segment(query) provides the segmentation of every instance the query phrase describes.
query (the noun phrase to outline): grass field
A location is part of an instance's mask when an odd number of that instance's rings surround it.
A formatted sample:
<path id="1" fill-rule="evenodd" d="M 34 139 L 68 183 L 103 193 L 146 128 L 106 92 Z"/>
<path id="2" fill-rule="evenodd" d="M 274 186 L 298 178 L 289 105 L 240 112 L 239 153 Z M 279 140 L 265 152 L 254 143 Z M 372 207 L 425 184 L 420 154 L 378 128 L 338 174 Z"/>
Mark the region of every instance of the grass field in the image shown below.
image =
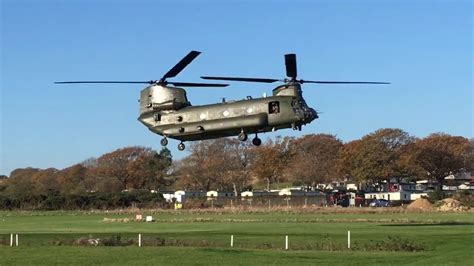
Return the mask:
<path id="1" fill-rule="evenodd" d="M 415 212 L 386 210 L 328 211 L 320 210 L 232 211 L 166 211 L 151 213 L 157 221 L 151 223 L 137 222 L 107 222 L 103 219 L 134 218 L 134 213 L 74 212 L 0 212 L 0 265 L 103 264 L 205 265 L 224 264 L 240 265 L 271 264 L 286 265 L 290 264 L 307 265 L 325 264 L 338 265 L 388 265 L 474 265 L 474 212 L 463 213 Z M 126 246 L 82 246 L 74 244 L 80 238 L 110 239 L 118 236 L 132 245 Z M 404 242 L 424 249 L 420 251 L 392 251 L 393 242 Z M 9 247 L 10 233 L 19 233 L 20 247 Z M 352 250 L 347 249 L 347 230 L 351 231 Z M 136 246 L 138 232 L 142 234 L 143 247 Z M 289 250 L 284 250 L 285 235 L 289 235 Z M 234 235 L 234 248 L 230 247 L 230 235 Z"/>

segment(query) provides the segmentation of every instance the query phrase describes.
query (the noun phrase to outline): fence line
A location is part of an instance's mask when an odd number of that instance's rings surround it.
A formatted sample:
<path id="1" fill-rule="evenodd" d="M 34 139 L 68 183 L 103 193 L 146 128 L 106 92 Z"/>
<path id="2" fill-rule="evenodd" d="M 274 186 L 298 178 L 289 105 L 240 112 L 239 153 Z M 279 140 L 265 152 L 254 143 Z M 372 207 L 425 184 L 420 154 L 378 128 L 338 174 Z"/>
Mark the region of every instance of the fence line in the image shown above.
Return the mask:
<path id="1" fill-rule="evenodd" d="M 144 234 L 140 233 L 133 238 L 133 234 L 126 238 L 114 237 L 114 234 L 99 234 L 100 235 L 105 235 L 102 237 L 94 236 L 90 235 L 89 238 L 81 237 L 75 239 L 55 240 L 50 241 L 49 244 L 54 245 L 76 245 L 102 245 L 100 246 L 129 245 L 135 243 L 140 247 L 144 245 L 157 246 L 177 245 L 178 246 L 199 246 L 204 243 L 205 246 L 225 247 L 225 242 L 222 238 L 216 242 L 209 242 L 204 235 L 201 242 L 192 242 L 196 240 L 180 240 L 175 237 L 167 237 L 162 234 L 156 233 L 150 233 Z M 250 245 L 256 248 L 265 247 L 277 248 L 279 245 L 273 241 L 267 242 L 261 239 L 257 239 L 256 235 L 256 244 Z M 304 243 L 300 243 L 298 236 L 293 240 L 293 250 L 307 249 L 308 247 Z M 19 246 L 19 234 L 15 234 L 11 233 L 9 243 L 11 247 Z M 330 251 L 334 247 L 334 243 L 338 245 L 338 250 L 342 250 L 345 246 L 343 241 L 338 243 L 332 242 L 327 243 Z M 289 235 L 284 235 L 285 237 L 283 250 L 290 250 Z M 347 230 L 347 249 L 351 249 L 351 231 Z M 26 234 L 23 239 L 26 245 L 31 245 L 31 234 Z M 248 237 L 246 234 L 240 247 L 247 247 Z M 236 235 L 230 234 L 230 247 L 234 249 L 234 236 Z M 324 250 L 324 246 L 320 246 L 316 245 L 314 248 L 311 244 L 309 249 Z M 114 241 L 119 241 L 115 243 L 110 243 L 111 239 Z M 8 243 L 4 237 L 4 244 Z M 91 239 L 96 240 L 95 242 L 90 242 Z M 134 238 L 138 240 L 137 242 L 133 241 Z M 67 234 L 56 234 L 59 235 L 69 235 Z"/>

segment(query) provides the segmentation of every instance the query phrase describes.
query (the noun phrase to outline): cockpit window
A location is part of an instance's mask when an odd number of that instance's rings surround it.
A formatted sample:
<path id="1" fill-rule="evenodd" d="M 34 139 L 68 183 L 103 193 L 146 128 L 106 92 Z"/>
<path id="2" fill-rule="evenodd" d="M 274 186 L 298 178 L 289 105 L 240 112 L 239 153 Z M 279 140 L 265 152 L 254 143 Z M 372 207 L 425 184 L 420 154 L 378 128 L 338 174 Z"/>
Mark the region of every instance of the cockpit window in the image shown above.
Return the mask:
<path id="1" fill-rule="evenodd" d="M 272 114 L 276 114 L 280 113 L 280 109 L 279 102 L 277 101 L 271 101 L 273 102 L 269 102 L 269 113 Z"/>

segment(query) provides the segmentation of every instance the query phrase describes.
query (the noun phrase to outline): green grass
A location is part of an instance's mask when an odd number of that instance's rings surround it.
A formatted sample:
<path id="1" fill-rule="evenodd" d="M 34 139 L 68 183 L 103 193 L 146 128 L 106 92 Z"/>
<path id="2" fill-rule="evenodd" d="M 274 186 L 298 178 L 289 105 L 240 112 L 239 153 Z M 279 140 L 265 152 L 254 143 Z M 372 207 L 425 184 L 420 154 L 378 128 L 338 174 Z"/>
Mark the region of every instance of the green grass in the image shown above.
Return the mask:
<path id="1" fill-rule="evenodd" d="M 77 264 L 173 264 L 177 265 L 192 264 L 202 265 L 215 264 L 278 264 L 283 265 L 292 264 L 305 265 L 326 264 L 337 265 L 342 264 L 359 265 L 388 264 L 429 265 L 473 265 L 474 223 L 473 213 L 417 213 L 368 211 L 343 213 L 318 211 L 308 212 L 289 211 L 261 212 L 221 212 L 168 211 L 152 213 L 157 222 L 152 223 L 134 222 L 125 223 L 117 222 L 104 222 L 103 218 L 133 218 L 133 214 L 117 214 L 74 212 L 0 212 L 0 238 L 9 241 L 9 233 L 16 233 L 20 234 L 20 247 L 0 246 L 0 265 Z M 113 235 L 119 234 L 124 238 L 136 239 L 138 232 L 142 234 L 144 242 L 158 238 L 165 239 L 170 243 L 178 239 L 190 247 L 114 247 L 52 246 L 59 241 L 73 240 L 84 236 L 104 239 Z M 426 251 L 410 252 L 346 250 L 347 230 L 351 230 L 352 243 L 367 244 L 396 237 L 424 246 Z M 317 245 L 328 247 L 330 242 L 339 247 L 337 251 L 328 251 L 313 247 Z M 289 235 L 290 251 L 284 251 L 284 235 Z M 229 247 L 230 235 L 234 235 L 234 249 Z"/>

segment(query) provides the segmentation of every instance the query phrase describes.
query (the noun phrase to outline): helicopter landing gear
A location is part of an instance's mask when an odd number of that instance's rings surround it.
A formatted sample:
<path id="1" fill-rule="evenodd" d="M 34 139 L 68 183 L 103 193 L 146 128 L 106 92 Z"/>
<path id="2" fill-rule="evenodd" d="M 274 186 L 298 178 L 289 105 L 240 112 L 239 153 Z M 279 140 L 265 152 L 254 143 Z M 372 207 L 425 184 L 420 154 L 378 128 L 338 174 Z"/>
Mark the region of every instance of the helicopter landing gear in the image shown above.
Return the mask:
<path id="1" fill-rule="evenodd" d="M 296 130 L 301 131 L 302 129 L 302 125 L 301 124 L 297 125 L 294 123 L 291 124 L 293 130 Z"/>
<path id="2" fill-rule="evenodd" d="M 241 141 L 246 141 L 248 138 L 247 134 L 242 130 L 240 134 L 238 135 L 238 139 Z"/>
<path id="3" fill-rule="evenodd" d="M 185 148 L 185 144 L 182 142 L 178 144 L 178 150 L 183 151 Z"/>
<path id="4" fill-rule="evenodd" d="M 165 137 L 160 140 L 160 144 L 163 146 L 167 146 L 168 142 L 167 138 Z"/>
<path id="5" fill-rule="evenodd" d="M 256 135 L 255 138 L 252 139 L 252 144 L 256 146 L 260 146 L 262 143 L 261 139 Z"/>

